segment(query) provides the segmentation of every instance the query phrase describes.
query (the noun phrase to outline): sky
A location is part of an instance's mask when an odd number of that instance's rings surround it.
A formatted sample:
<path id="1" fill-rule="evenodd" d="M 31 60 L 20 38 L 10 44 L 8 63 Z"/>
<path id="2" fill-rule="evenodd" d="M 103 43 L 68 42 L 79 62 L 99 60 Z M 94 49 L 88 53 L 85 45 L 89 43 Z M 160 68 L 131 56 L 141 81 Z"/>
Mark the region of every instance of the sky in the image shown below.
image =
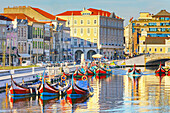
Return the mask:
<path id="1" fill-rule="evenodd" d="M 65 11 L 72 10 L 81 10 L 84 8 L 88 9 L 89 8 L 93 8 L 105 10 L 111 12 L 115 12 L 116 15 L 125 19 L 124 23 L 125 25 L 125 27 L 128 23 L 130 18 L 133 17 L 136 19 L 139 17 L 139 13 L 142 12 L 150 12 L 151 14 L 155 14 L 159 12 L 160 10 L 165 9 L 169 12 L 170 12 L 170 6 L 169 8 L 170 2 L 170 0 L 0 0 L 0 13 L 3 13 L 3 9 L 8 7 L 19 6 L 30 6 L 34 7 L 39 8 L 50 13 L 54 15 L 61 13 Z"/>

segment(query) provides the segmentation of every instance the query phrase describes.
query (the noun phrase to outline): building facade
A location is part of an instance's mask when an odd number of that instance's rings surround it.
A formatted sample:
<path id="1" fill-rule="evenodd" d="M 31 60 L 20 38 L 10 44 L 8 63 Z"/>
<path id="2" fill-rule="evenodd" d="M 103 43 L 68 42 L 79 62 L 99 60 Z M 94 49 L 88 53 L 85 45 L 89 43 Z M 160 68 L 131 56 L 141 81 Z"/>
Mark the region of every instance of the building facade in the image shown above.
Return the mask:
<path id="1" fill-rule="evenodd" d="M 0 15 L 0 63 L 4 62 L 3 61 L 3 54 L 7 53 L 6 52 L 6 45 L 5 47 L 6 42 L 7 30 L 7 26 L 9 26 L 9 25 L 12 21 L 12 20 L 4 16 Z"/>
<path id="2" fill-rule="evenodd" d="M 66 11 L 55 16 L 66 20 L 67 20 L 66 25 L 68 27 L 70 27 L 70 33 L 73 51 L 74 61 L 75 59 L 77 60 L 81 58 L 81 54 L 84 53 L 85 57 L 85 59 L 92 59 L 92 55 L 97 53 L 101 53 L 106 57 L 104 58 L 112 59 L 117 56 L 122 56 L 124 47 L 123 44 L 123 22 L 124 20 L 117 16 L 113 13 L 106 11 L 90 8 L 88 10 L 84 9 L 81 11 Z"/>
<path id="3" fill-rule="evenodd" d="M 149 53 L 147 52 L 154 53 L 166 53 L 165 48 L 163 47 L 157 46 L 160 44 L 165 46 L 166 42 L 165 40 L 166 40 L 170 39 L 170 13 L 165 10 L 161 10 L 161 11 L 154 15 L 149 13 L 140 13 L 140 17 L 136 20 L 132 21 L 132 32 L 134 36 L 134 40 L 137 42 L 134 41 L 134 52 L 139 53 Z M 166 49 L 166 50 L 170 50 L 170 49 Z M 144 47 L 142 46 L 145 45 Z"/>

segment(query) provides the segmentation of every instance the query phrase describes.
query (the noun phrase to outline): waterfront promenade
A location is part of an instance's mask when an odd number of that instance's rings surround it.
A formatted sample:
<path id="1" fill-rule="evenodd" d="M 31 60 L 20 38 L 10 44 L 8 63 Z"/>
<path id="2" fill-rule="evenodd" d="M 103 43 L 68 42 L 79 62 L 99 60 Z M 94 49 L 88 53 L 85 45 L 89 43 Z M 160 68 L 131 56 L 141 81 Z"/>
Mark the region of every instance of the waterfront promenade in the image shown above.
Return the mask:
<path id="1" fill-rule="evenodd" d="M 27 81 L 32 81 L 37 79 L 37 76 L 35 76 L 40 74 L 41 72 L 41 75 L 44 71 L 49 73 L 49 71 L 51 75 L 55 73 L 55 74 L 59 74 L 60 72 L 60 67 L 46 67 L 48 68 L 42 67 L 38 67 L 34 68 L 21 69 L 11 70 L 1 70 L 0 75 L 0 79 L 1 85 L 0 83 L 0 88 L 4 88 L 6 85 L 7 82 L 9 86 L 10 84 L 11 86 L 11 74 L 13 78 L 17 83 L 20 83 L 24 81 L 26 82 Z M 81 65 L 76 65 L 75 67 L 71 65 L 71 66 L 66 67 L 65 65 L 63 68 L 63 69 L 65 72 L 69 72 L 67 71 L 71 72 L 75 70 L 76 68 L 77 67 Z M 55 72 L 53 71 L 56 70 Z"/>

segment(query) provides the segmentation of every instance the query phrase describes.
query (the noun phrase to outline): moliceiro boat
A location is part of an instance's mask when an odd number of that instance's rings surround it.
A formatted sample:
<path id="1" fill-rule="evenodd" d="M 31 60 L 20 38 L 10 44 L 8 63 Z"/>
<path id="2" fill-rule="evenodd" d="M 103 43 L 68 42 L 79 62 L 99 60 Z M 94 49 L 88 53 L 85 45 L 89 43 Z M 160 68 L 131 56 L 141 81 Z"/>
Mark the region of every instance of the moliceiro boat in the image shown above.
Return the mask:
<path id="1" fill-rule="evenodd" d="M 107 69 L 107 70 L 100 67 L 96 70 L 96 78 L 106 78 L 106 75 L 111 75 L 112 73 L 113 72 L 109 69 Z"/>
<path id="2" fill-rule="evenodd" d="M 136 80 L 142 76 L 142 74 L 141 69 L 136 69 L 136 68 L 135 64 L 134 67 L 133 67 L 127 71 L 127 74 L 132 80 Z"/>
<path id="3" fill-rule="evenodd" d="M 63 95 L 67 92 L 66 91 L 68 88 L 70 84 L 66 82 L 66 84 L 61 86 L 59 83 L 52 85 L 47 83 L 47 82 L 43 82 L 45 83 L 42 83 L 39 89 L 40 95 L 43 96 L 56 96 Z"/>
<path id="4" fill-rule="evenodd" d="M 36 88 L 30 87 L 24 87 L 18 84 L 13 80 L 12 75 L 11 76 L 11 86 L 9 90 L 9 94 L 12 96 L 25 96 L 36 95 Z"/>
<path id="5" fill-rule="evenodd" d="M 78 97 L 92 95 L 93 93 L 93 89 L 89 84 L 87 80 L 87 78 L 84 74 L 84 76 L 82 76 L 82 80 L 76 81 L 75 81 L 72 76 L 72 83 L 70 87 L 69 87 L 67 91 L 67 95 L 69 95 L 71 97 Z"/>
<path id="6" fill-rule="evenodd" d="M 159 68 L 155 71 L 155 76 L 164 77 L 166 75 L 166 71 L 162 66 L 160 62 Z"/>

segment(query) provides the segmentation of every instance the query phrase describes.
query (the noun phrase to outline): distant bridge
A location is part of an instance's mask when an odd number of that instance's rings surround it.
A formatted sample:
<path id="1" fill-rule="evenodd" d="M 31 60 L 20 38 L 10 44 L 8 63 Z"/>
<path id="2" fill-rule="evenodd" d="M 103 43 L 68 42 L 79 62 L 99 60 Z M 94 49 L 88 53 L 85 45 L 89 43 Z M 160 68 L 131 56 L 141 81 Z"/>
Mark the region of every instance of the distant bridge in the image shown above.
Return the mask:
<path id="1" fill-rule="evenodd" d="M 118 63 L 119 65 L 123 62 L 125 61 L 126 65 L 129 66 L 136 64 L 137 65 L 145 66 L 148 62 L 152 62 L 165 59 L 169 59 L 170 61 L 170 54 L 151 54 L 147 55 L 148 54 L 144 55 L 143 55 L 131 58 L 124 60 L 119 61 Z"/>
<path id="2" fill-rule="evenodd" d="M 170 54 L 151 54 L 149 55 L 145 55 L 145 61 L 146 63 L 149 62 L 163 59 L 170 59 Z"/>

